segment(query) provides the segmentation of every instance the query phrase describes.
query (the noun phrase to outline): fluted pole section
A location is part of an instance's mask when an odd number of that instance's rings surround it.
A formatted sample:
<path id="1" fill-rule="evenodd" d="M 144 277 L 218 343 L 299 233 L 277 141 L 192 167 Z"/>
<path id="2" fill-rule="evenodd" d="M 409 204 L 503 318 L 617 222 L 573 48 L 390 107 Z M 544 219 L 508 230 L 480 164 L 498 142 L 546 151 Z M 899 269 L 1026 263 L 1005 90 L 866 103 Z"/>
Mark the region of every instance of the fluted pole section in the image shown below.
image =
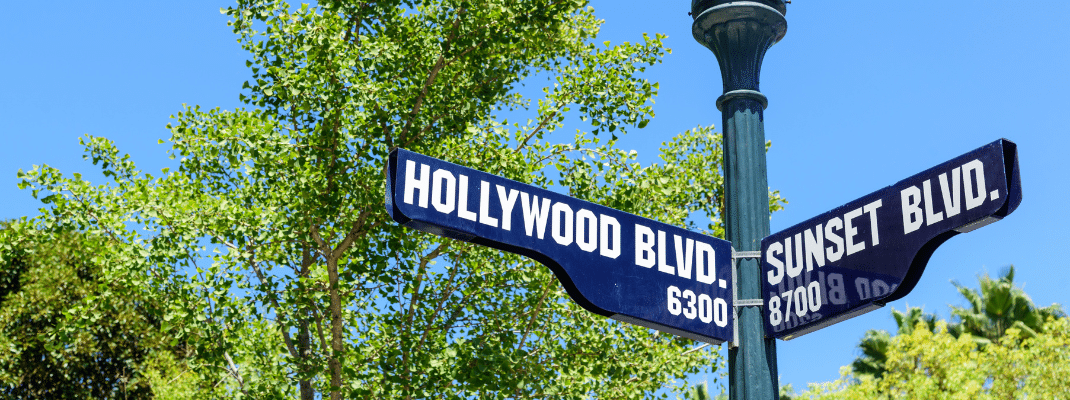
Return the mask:
<path id="1" fill-rule="evenodd" d="M 726 237 L 737 251 L 759 251 L 761 239 L 769 234 L 769 200 L 766 167 L 764 124 L 764 110 L 767 105 L 766 97 L 759 92 L 759 78 L 762 61 L 767 50 L 784 36 L 787 29 L 784 2 L 779 0 L 743 1 L 694 0 L 692 4 L 693 33 L 696 40 L 711 50 L 717 58 L 721 73 L 724 93 L 716 100 L 716 107 L 722 112 L 725 188 L 726 203 L 725 208 Z M 737 315 L 739 345 L 729 349 L 729 395 L 732 400 L 774 400 L 778 398 L 777 365 L 774 339 L 764 337 L 762 308 L 742 307 Z M 744 259 L 737 263 L 737 298 L 742 299 L 762 299 L 758 260 Z"/>

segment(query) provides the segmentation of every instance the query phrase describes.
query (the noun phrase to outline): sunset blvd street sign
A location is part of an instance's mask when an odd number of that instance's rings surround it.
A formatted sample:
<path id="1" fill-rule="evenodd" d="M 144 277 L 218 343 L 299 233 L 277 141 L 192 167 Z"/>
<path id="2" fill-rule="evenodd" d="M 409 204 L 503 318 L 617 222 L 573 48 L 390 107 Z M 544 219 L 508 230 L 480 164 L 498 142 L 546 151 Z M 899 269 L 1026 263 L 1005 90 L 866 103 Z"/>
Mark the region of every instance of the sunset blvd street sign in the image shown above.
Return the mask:
<path id="1" fill-rule="evenodd" d="M 618 320 L 701 341 L 716 344 L 732 339 L 733 307 L 732 300 L 731 247 L 729 242 L 539 188 L 402 149 L 397 149 L 390 155 L 386 199 L 386 208 L 395 221 L 408 227 L 451 238 L 463 240 L 529 257 L 549 267 L 574 301 L 591 312 Z"/>
<path id="2" fill-rule="evenodd" d="M 1001 219 L 1015 210 L 1022 200 L 1015 143 L 1001 139 L 763 239 L 761 249 L 765 332 L 767 336 L 788 340 L 870 311 L 903 297 L 913 289 L 935 249 L 952 236 L 971 231 Z"/>

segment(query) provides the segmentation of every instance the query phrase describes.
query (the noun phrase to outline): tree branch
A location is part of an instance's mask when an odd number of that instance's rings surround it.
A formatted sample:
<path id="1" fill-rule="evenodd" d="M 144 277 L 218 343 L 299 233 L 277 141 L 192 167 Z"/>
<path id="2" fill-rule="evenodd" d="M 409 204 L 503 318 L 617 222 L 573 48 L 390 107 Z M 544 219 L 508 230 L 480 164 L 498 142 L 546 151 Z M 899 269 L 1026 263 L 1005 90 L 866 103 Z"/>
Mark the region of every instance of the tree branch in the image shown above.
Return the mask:
<path id="1" fill-rule="evenodd" d="M 460 24 L 461 16 L 460 15 L 454 20 L 451 34 L 443 41 L 442 50 L 422 88 L 420 95 L 417 98 L 413 109 L 410 113 L 409 118 L 400 135 L 399 142 L 404 146 L 408 143 L 407 139 L 407 135 L 427 96 L 428 91 L 433 84 L 439 73 L 446 65 L 445 60 L 445 56 L 453 39 L 454 39 Z M 464 14 L 462 9 L 461 14 Z"/>

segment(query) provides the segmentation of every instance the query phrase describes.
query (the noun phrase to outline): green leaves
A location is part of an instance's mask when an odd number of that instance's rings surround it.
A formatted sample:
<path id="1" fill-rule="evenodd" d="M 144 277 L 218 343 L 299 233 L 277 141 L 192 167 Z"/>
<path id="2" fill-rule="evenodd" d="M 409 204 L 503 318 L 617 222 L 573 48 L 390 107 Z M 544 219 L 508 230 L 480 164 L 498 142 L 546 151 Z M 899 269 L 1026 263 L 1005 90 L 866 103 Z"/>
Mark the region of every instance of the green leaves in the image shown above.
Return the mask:
<path id="1" fill-rule="evenodd" d="M 953 281 L 958 292 L 967 300 L 969 307 L 952 307 L 952 314 L 960 319 L 962 331 L 977 338 L 983 343 L 994 342 L 1004 335 L 1005 331 L 1013 327 L 1028 335 L 1035 335 L 1048 317 L 1066 317 L 1060 306 L 1036 307 L 1023 289 L 1013 284 L 1015 267 L 1009 266 L 998 280 L 990 278 L 987 274 L 979 277 L 979 290 L 965 287 Z"/>
<path id="2" fill-rule="evenodd" d="M 809 395 L 824 398 L 899 398 L 903 397 L 956 398 L 1059 398 L 1067 394 L 1063 378 L 1049 379 L 1049 372 L 1068 363 L 1070 355 L 1065 349 L 1041 347 L 1064 342 L 1068 320 L 1060 305 L 1036 307 L 1022 289 L 1013 284 L 1014 268 L 1010 266 L 997 280 L 985 275 L 979 277 L 980 291 L 953 282 L 969 307 L 952 306 L 952 313 L 958 320 L 950 324 L 915 307 L 903 312 L 891 310 L 899 329 L 895 337 L 884 331 L 868 331 L 859 346 L 863 354 L 849 366 L 853 374 L 830 384 L 811 387 Z"/>
<path id="3" fill-rule="evenodd" d="M 939 321 L 934 330 L 914 329 L 909 333 L 896 336 L 889 341 L 886 374 L 879 378 L 864 377 L 852 383 L 852 377 L 846 374 L 842 380 L 827 385 L 812 385 L 809 392 L 802 394 L 807 398 L 840 399 L 904 398 L 946 398 L 979 399 L 1024 398 L 1061 398 L 1070 394 L 1070 381 L 1067 374 L 1070 370 L 1070 318 L 1050 318 L 1045 321 L 1043 333 L 1035 336 L 1027 336 L 1012 327 L 998 342 L 979 348 L 969 335 L 956 336 L 949 334 L 945 322 Z"/>
<path id="4" fill-rule="evenodd" d="M 145 378 L 157 370 L 146 361 L 157 356 L 167 357 L 174 363 L 188 355 L 177 340 L 172 341 L 161 331 L 156 311 L 160 304 L 144 285 L 143 278 L 122 269 L 107 268 L 102 261 L 113 260 L 106 238 L 63 230 L 51 231 L 37 229 L 17 222 L 3 224 L 0 234 L 3 249 L 0 254 L 0 344 L 5 350 L 0 355 L 0 391 L 8 396 L 24 398 L 107 397 L 144 397 L 153 395 L 155 387 Z M 177 376 L 170 378 L 192 388 L 202 383 L 191 374 L 183 378 Z"/>
<path id="5" fill-rule="evenodd" d="M 156 178 L 138 171 L 131 159 L 104 138 L 84 137 L 88 157 L 110 181 L 99 186 L 44 166 L 20 175 L 20 187 L 46 193 L 52 209 L 38 220 L 41 226 L 76 228 L 108 239 L 110 251 L 105 265 L 157 288 L 161 330 L 193 348 L 189 370 L 206 381 L 221 382 L 214 397 L 287 397 L 316 395 L 355 398 L 642 398 L 690 373 L 715 369 L 717 354 L 707 350 L 689 352 L 693 342 L 591 315 L 572 302 L 547 267 L 514 255 L 405 229 L 392 222 L 383 208 L 385 165 L 390 150 L 400 147 L 542 187 L 555 185 L 579 198 L 723 237 L 720 137 L 707 126 L 684 132 L 663 144 L 658 164 L 640 165 L 636 151 L 617 148 L 617 137 L 650 124 L 658 86 L 640 75 L 667 54 L 662 35 L 601 47 L 594 43 L 601 21 L 579 0 L 324 2 L 294 7 L 280 1 L 242 0 L 224 11 L 248 58 L 251 78 L 240 87 L 246 107 L 234 110 L 185 107 L 172 117 L 169 156 L 180 164 Z M 590 132 L 560 134 L 569 113 L 591 123 Z M 160 365 L 152 383 L 183 370 L 162 355 L 149 361 Z M 517 87 L 548 83 L 541 96 L 528 98 Z M 769 208 L 776 209 L 784 203 L 774 191 Z"/>

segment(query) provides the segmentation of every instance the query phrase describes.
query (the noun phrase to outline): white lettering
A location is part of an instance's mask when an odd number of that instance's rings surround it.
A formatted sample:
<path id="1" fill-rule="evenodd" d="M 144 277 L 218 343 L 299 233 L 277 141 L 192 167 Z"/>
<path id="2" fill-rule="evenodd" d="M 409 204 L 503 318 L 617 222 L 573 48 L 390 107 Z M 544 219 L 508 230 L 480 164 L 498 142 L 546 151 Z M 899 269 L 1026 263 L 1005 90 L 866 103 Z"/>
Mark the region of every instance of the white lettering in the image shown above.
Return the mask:
<path id="1" fill-rule="evenodd" d="M 943 220 L 943 212 L 934 212 L 933 204 L 934 204 L 930 180 L 925 180 L 922 184 L 924 197 L 923 195 L 926 224 L 928 226 L 940 221 Z"/>
<path id="2" fill-rule="evenodd" d="M 834 233 L 834 229 L 838 230 L 842 230 L 843 226 L 840 217 L 834 217 L 826 223 L 824 232 L 827 240 L 831 241 L 833 245 L 826 248 L 826 256 L 829 262 L 835 262 L 841 259 L 844 253 L 844 243 L 841 237 Z"/>
<path id="3" fill-rule="evenodd" d="M 791 237 L 786 238 L 785 243 L 785 263 L 787 276 L 790 278 L 798 277 L 801 273 L 805 262 L 803 252 L 802 233 L 797 233 L 794 237 L 794 246 L 793 246 Z"/>
<path id="4" fill-rule="evenodd" d="M 700 321 L 707 324 L 713 321 L 714 317 L 714 311 L 713 300 L 706 294 L 700 294 L 698 299 L 699 305 L 699 312 L 698 317 Z"/>
<path id="5" fill-rule="evenodd" d="M 696 242 L 696 280 L 702 283 L 711 284 L 716 280 L 715 251 L 711 245 L 703 242 Z"/>
<path id="6" fill-rule="evenodd" d="M 984 201 L 988 192 L 986 186 L 985 178 L 984 174 L 983 163 L 978 160 L 974 160 L 967 163 L 963 167 L 963 176 L 966 196 L 965 201 L 966 211 L 981 205 Z M 976 186 L 975 188 L 973 176 L 976 176 Z"/>
<path id="7" fill-rule="evenodd" d="M 903 216 L 904 234 L 908 234 L 920 228 L 923 223 L 923 215 L 920 207 L 921 199 L 921 191 L 915 186 L 909 186 L 901 191 L 901 200 L 903 211 Z"/>
<path id="8" fill-rule="evenodd" d="M 658 271 L 670 274 L 675 274 L 675 270 L 673 266 L 668 264 L 666 261 L 667 248 L 666 243 L 666 233 L 659 230 L 657 233 L 658 242 L 657 247 L 658 267 Z"/>
<path id="9" fill-rule="evenodd" d="M 667 290 L 667 309 L 672 315 L 677 316 L 681 314 L 682 310 L 682 305 L 679 299 L 681 293 L 678 287 L 674 286 L 669 286 Z"/>
<path id="10" fill-rule="evenodd" d="M 506 188 L 500 185 L 496 185 L 498 196 L 502 211 L 501 228 L 507 231 L 511 231 L 511 220 L 512 210 L 515 205 L 518 196 L 521 192 L 514 189 L 509 190 L 507 196 L 506 192 Z"/>
<path id="11" fill-rule="evenodd" d="M 420 180 L 415 178 L 416 163 L 411 160 L 407 160 L 406 164 L 404 202 L 408 204 L 413 204 L 413 192 L 416 188 L 420 190 L 420 197 L 418 201 L 420 207 L 426 208 L 428 201 L 428 181 L 431 174 L 429 165 L 424 164 L 420 164 L 421 174 Z"/>
<path id="12" fill-rule="evenodd" d="M 769 310 L 769 320 L 771 325 L 778 326 L 783 322 L 783 317 L 782 313 L 780 309 L 781 301 L 779 296 L 775 292 L 771 292 L 769 297 L 770 297 L 768 308 Z"/>
<path id="13" fill-rule="evenodd" d="M 847 212 L 844 217 L 846 250 L 846 254 L 850 255 L 865 249 L 865 242 L 853 243 L 853 237 L 857 234 L 857 230 L 852 224 L 852 220 L 862 215 L 863 211 L 863 207 Z"/>
<path id="14" fill-rule="evenodd" d="M 694 319 L 697 314 L 696 304 L 697 297 L 693 291 L 689 290 L 684 290 L 682 297 L 687 300 L 686 306 L 683 310 L 684 316 L 689 319 Z"/>
<path id="15" fill-rule="evenodd" d="M 600 228 L 599 236 L 600 240 L 600 254 L 605 257 L 616 259 L 621 253 L 621 224 L 613 217 L 601 214 L 599 218 Z M 612 227 L 612 234 L 609 228 Z"/>
<path id="16" fill-rule="evenodd" d="M 432 177 L 432 194 L 431 205 L 438 211 L 445 214 L 449 214 L 453 212 L 455 208 L 456 194 L 456 180 L 452 173 L 446 170 L 439 169 L 435 171 Z M 443 189 L 443 182 L 445 187 Z"/>
<path id="17" fill-rule="evenodd" d="M 878 220 L 876 210 L 882 206 L 882 201 L 883 200 L 879 199 L 875 201 L 868 204 L 863 207 L 864 212 L 870 214 L 870 222 L 872 241 L 872 245 L 876 247 L 879 243 L 878 226 Z"/>
<path id="18" fill-rule="evenodd" d="M 570 206 L 564 203 L 554 203 L 551 208 L 551 235 L 556 242 L 563 246 L 569 246 L 573 241 L 573 212 Z"/>
<path id="19" fill-rule="evenodd" d="M 813 280 L 807 287 L 806 293 L 808 297 L 808 307 L 810 311 L 815 312 L 819 311 L 823 304 L 822 294 L 822 289 L 819 282 Z"/>
<path id="20" fill-rule="evenodd" d="M 692 273 L 692 258 L 694 246 L 694 240 L 689 238 L 686 239 L 685 244 L 682 249 L 681 243 L 682 241 L 680 235 L 674 235 L 675 241 L 675 249 L 677 265 L 677 272 L 678 276 L 688 279 L 691 279 Z"/>
<path id="21" fill-rule="evenodd" d="M 799 317 L 803 317 L 809 311 L 807 295 L 807 289 L 803 286 L 799 286 L 791 292 L 792 294 L 792 299 L 795 305 L 795 314 Z"/>
<path id="22" fill-rule="evenodd" d="M 473 221 L 477 221 L 477 215 L 467 209 L 468 195 L 468 177 L 463 174 L 459 174 L 459 187 L 458 214 L 459 217 Z"/>
<path id="23" fill-rule="evenodd" d="M 635 230 L 635 264 L 642 267 L 650 268 L 655 265 L 655 256 L 653 248 L 654 244 L 654 232 L 649 228 L 636 223 Z"/>
<path id="24" fill-rule="evenodd" d="M 720 327 L 726 327 L 728 319 L 728 309 L 727 302 L 719 297 L 714 299 L 715 310 L 714 319 L 716 325 Z"/>
<path id="25" fill-rule="evenodd" d="M 825 254 L 822 247 L 824 240 L 822 226 L 819 224 L 816 228 L 816 239 L 814 233 L 809 229 L 805 230 L 803 235 L 805 242 L 805 263 L 807 272 L 811 272 L 815 263 L 819 267 L 825 266 Z"/>
<path id="26" fill-rule="evenodd" d="M 583 251 L 592 252 L 597 249 L 598 245 L 597 240 L 597 218 L 591 211 L 584 209 L 580 209 L 576 214 L 576 232 L 575 239 L 578 247 Z"/>
<path id="27" fill-rule="evenodd" d="M 944 209 L 947 217 L 949 218 L 959 214 L 962 202 L 960 201 L 961 195 L 961 168 L 954 168 L 951 172 L 951 186 L 949 189 L 948 177 L 946 173 L 940 174 L 938 177 L 944 204 Z"/>
<path id="28" fill-rule="evenodd" d="M 532 194 L 530 203 L 527 194 L 521 196 L 522 209 L 525 223 L 526 233 L 529 237 L 532 236 L 532 230 L 536 229 L 538 239 L 543 239 L 550 207 L 550 200 L 544 198 L 539 208 L 539 197 Z"/>
<path id="29" fill-rule="evenodd" d="M 480 181 L 480 194 L 479 217 L 479 222 L 492 227 L 498 227 L 498 219 L 489 216 L 489 206 L 490 184 L 485 181 Z"/>
<path id="30" fill-rule="evenodd" d="M 779 242 L 773 242 L 768 248 L 766 252 L 765 261 L 774 267 L 767 272 L 767 280 L 770 285 L 777 285 L 782 282 L 784 275 L 784 266 L 783 262 L 776 258 L 776 254 L 783 254 L 784 250 L 783 245 Z"/>

